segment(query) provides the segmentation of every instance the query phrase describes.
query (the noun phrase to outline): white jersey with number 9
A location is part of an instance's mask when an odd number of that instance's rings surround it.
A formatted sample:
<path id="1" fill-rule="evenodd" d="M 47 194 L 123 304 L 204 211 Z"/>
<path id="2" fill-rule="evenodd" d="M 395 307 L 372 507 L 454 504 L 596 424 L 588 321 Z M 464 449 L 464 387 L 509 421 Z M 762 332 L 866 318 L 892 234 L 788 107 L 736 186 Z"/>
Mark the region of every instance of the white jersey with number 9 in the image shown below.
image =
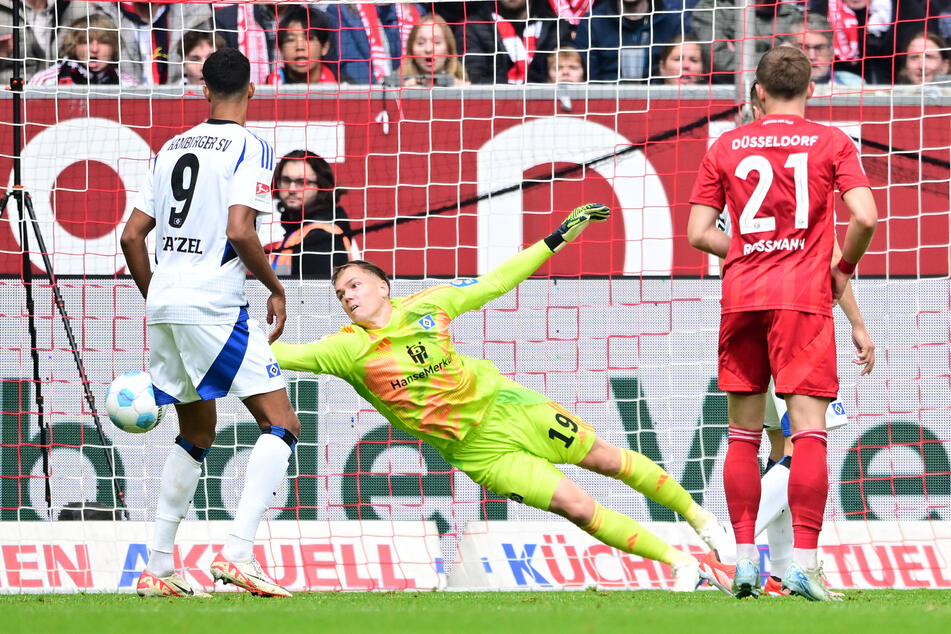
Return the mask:
<path id="1" fill-rule="evenodd" d="M 271 146 L 236 122 L 211 119 L 167 141 L 153 160 L 150 172 L 137 197 L 135 207 L 154 218 L 156 223 L 155 270 L 150 284 L 146 306 L 147 323 L 234 323 L 241 307 L 247 306 L 244 288 L 247 270 L 228 241 L 226 233 L 230 205 L 245 205 L 261 213 L 270 213 L 272 208 L 271 189 L 275 155 Z"/>

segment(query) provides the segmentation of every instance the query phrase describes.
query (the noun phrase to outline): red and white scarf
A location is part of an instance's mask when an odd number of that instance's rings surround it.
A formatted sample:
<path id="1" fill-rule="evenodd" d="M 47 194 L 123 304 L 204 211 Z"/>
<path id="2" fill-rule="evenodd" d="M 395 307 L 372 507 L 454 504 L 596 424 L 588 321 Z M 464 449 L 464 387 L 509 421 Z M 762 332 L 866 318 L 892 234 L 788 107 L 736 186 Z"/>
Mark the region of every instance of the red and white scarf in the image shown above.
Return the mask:
<path id="1" fill-rule="evenodd" d="M 526 82 L 528 67 L 534 57 L 536 50 L 537 40 L 544 24 L 540 21 L 531 22 L 526 25 L 521 38 L 517 35 L 513 25 L 496 13 L 492 13 L 493 18 L 496 23 L 504 47 L 513 64 L 508 73 L 508 84 L 522 84 Z"/>
<path id="2" fill-rule="evenodd" d="M 571 24 L 575 25 L 579 24 L 581 18 L 588 13 L 593 0 L 549 0 L 549 4 L 557 15 Z"/>
<path id="3" fill-rule="evenodd" d="M 395 7 L 400 28 L 401 42 L 401 51 L 406 51 L 409 36 L 413 28 L 422 16 L 413 3 L 398 3 Z"/>
<path id="4" fill-rule="evenodd" d="M 358 3 L 355 7 L 363 23 L 368 39 L 370 47 L 370 58 L 373 78 L 374 82 L 380 81 L 392 72 L 393 66 L 392 60 L 401 58 L 402 50 L 405 50 L 406 41 L 413 26 L 420 17 L 419 11 L 411 5 L 400 3 L 395 6 L 401 38 L 401 51 L 397 51 L 394 56 L 388 55 L 385 40 L 385 36 L 379 18 L 376 5 L 372 3 Z"/>
<path id="5" fill-rule="evenodd" d="M 238 48 L 249 59 L 251 68 L 251 82 L 260 83 L 266 81 L 269 75 L 270 59 L 268 55 L 267 41 L 263 29 L 257 22 L 253 15 L 253 4 L 240 4 L 237 8 L 237 20 L 236 25 Z M 220 2 L 212 4 L 214 9 L 227 8 L 235 4 Z"/>
<path id="6" fill-rule="evenodd" d="M 854 11 L 845 4 L 843 0 L 828 0 L 828 18 L 832 27 L 835 58 L 839 60 L 855 60 L 859 58 L 859 26 L 857 17 Z M 865 30 L 873 35 L 880 35 L 892 27 L 892 6 L 890 0 L 869 0 L 867 7 Z"/>

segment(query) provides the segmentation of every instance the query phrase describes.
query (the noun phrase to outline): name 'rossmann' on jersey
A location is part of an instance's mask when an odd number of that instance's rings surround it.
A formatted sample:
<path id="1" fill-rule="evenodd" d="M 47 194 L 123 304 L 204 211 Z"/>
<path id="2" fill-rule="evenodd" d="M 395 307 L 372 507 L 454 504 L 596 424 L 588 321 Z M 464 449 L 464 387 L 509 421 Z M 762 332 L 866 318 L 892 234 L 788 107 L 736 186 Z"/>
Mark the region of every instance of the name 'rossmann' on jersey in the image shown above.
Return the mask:
<path id="1" fill-rule="evenodd" d="M 743 251 L 744 255 L 748 255 L 753 252 L 758 252 L 787 251 L 801 250 L 805 248 L 806 243 L 806 239 L 794 239 L 784 238 L 780 240 L 762 240 L 752 243 L 747 243 L 743 245 Z"/>

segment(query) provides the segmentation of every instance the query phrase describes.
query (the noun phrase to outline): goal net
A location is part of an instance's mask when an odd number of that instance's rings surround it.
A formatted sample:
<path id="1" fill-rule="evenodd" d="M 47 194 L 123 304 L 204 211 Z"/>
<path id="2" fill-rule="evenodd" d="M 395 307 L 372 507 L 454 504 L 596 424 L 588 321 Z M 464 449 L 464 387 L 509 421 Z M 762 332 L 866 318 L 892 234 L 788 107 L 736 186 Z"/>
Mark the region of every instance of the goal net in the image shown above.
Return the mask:
<path id="1" fill-rule="evenodd" d="M 874 372 L 859 378 L 848 320 L 835 310 L 841 402 L 850 424 L 829 434 L 830 491 L 822 546 L 834 586 L 951 586 L 951 291 L 949 272 L 951 121 L 948 35 L 951 15 L 891 11 L 889 2 L 830 14 L 826 3 L 536 0 L 520 2 L 344 3 L 165 3 L 59 2 L 47 10 L 24 9 L 21 53 L 0 57 L 4 80 L 21 75 L 28 85 L 0 97 L 0 169 L 6 191 L 29 194 L 36 222 L 11 198 L 0 223 L 0 592 L 88 588 L 130 590 L 146 559 L 162 465 L 178 429 L 174 410 L 149 434 L 127 434 L 105 416 L 105 390 L 116 375 L 149 367 L 144 302 L 127 271 L 118 240 L 151 158 L 168 140 L 208 117 L 200 83 L 201 57 L 222 44 L 239 47 L 250 58 L 255 89 L 246 126 L 273 146 L 278 164 L 274 210 L 258 230 L 288 293 L 286 343 L 314 341 L 347 323 L 328 278 L 332 266 L 358 257 L 378 263 L 393 277 L 393 296 L 480 274 L 547 234 L 577 205 L 597 200 L 613 207 L 611 221 L 592 227 L 515 290 L 454 322 L 452 333 L 458 353 L 491 360 L 503 374 L 554 399 L 594 426 L 600 437 L 653 458 L 726 523 L 721 467 L 726 449 L 726 399 L 715 383 L 720 285 L 717 262 L 687 244 L 689 196 L 700 160 L 716 136 L 747 120 L 749 87 L 759 55 L 782 42 L 807 51 L 817 86 L 806 117 L 844 130 L 855 141 L 878 202 L 879 227 L 852 285 L 877 353 Z M 340 379 L 285 372 L 302 431 L 288 476 L 264 522 L 257 552 L 273 575 L 297 589 L 424 587 L 431 579 L 440 588 L 467 557 L 483 572 L 511 570 L 513 587 L 559 586 L 544 552 L 570 558 L 580 534 L 549 515 L 485 491 L 423 443 L 395 429 Z M 237 399 L 219 400 L 217 436 L 185 524 L 179 561 L 191 581 L 210 586 L 207 567 L 234 511 L 258 426 Z M 605 505 L 646 523 L 677 541 L 683 521 L 620 483 L 567 465 L 563 471 Z M 581 544 L 575 586 L 613 586 L 598 557 L 617 557 Z M 624 559 L 616 573 L 623 587 L 664 587 L 666 568 L 640 568 Z M 267 293 L 260 283 L 248 280 L 249 313 L 264 324 Z M 836 227 L 841 241 L 849 214 L 836 195 Z M 303 232 L 299 202 L 321 227 Z M 122 542 L 122 549 L 99 560 L 97 552 Z"/>

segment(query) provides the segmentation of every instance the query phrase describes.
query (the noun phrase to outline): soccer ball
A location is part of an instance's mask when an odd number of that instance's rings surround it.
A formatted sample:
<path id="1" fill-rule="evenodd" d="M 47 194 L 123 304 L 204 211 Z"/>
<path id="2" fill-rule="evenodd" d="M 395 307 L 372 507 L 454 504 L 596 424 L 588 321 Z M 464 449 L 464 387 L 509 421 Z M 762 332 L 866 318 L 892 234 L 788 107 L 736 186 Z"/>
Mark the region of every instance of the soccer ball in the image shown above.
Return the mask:
<path id="1" fill-rule="evenodd" d="M 149 373 L 140 371 L 133 371 L 117 376 L 108 389 L 106 397 L 106 408 L 110 419 L 119 429 L 131 433 L 144 433 L 156 427 L 164 416 L 166 406 L 156 406 L 154 391 Z"/>

